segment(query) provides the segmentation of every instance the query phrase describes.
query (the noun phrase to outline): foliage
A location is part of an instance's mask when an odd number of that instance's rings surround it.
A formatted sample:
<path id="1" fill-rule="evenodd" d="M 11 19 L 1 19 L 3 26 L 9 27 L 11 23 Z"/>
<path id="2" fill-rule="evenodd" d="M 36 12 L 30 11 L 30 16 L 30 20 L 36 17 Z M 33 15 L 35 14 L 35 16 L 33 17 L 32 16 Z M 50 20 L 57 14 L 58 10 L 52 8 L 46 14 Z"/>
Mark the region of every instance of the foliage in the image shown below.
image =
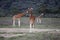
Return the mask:
<path id="1" fill-rule="evenodd" d="M 5 16 L 12 16 L 18 13 L 16 13 L 24 10 L 27 8 L 32 4 L 32 6 L 34 8 L 36 7 L 36 10 L 34 10 L 34 15 L 37 14 L 37 17 L 41 12 L 44 12 L 44 13 L 56 13 L 57 14 L 57 13 L 60 13 L 60 8 L 59 8 L 59 0 L 51 0 L 51 2 L 47 0 L 0 0 L 0 9 L 1 11 L 0 11 L 0 17 L 5 17 Z M 52 3 L 51 2 L 52 2 Z M 38 6 L 37 6 L 38 5 Z"/>
<path id="2" fill-rule="evenodd" d="M 36 10 L 37 13 L 60 13 L 60 7 L 53 7 L 49 8 L 46 4 L 40 4 L 38 8 Z"/>
<path id="3" fill-rule="evenodd" d="M 44 12 L 42 13 L 46 12 L 46 4 L 40 4 L 39 8 L 39 12 Z"/>

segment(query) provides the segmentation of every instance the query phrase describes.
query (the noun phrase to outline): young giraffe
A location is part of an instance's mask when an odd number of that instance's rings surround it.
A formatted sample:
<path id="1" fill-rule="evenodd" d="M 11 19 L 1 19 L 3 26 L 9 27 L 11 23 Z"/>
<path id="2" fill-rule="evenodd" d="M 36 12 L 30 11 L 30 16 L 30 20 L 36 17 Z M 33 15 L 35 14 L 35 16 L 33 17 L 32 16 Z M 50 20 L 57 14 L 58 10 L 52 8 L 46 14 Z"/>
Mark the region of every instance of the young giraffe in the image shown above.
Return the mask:
<path id="1" fill-rule="evenodd" d="M 13 26 L 15 26 L 15 21 L 18 20 L 18 25 L 20 28 L 21 21 L 20 21 L 22 16 L 23 16 L 27 13 L 27 9 L 25 12 L 17 14 L 18 15 L 14 15 L 12 19 L 13 19 Z"/>
<path id="2" fill-rule="evenodd" d="M 28 13 L 30 14 L 29 17 L 30 21 L 29 19 L 30 23 L 30 32 L 32 32 L 32 26 L 34 29 L 35 18 L 36 17 L 32 15 L 32 10 L 34 9 L 30 7 L 29 9 L 28 7 Z"/>
<path id="3" fill-rule="evenodd" d="M 45 13 L 41 13 L 41 15 L 37 17 L 37 23 L 41 23 L 41 19 L 44 14 Z"/>

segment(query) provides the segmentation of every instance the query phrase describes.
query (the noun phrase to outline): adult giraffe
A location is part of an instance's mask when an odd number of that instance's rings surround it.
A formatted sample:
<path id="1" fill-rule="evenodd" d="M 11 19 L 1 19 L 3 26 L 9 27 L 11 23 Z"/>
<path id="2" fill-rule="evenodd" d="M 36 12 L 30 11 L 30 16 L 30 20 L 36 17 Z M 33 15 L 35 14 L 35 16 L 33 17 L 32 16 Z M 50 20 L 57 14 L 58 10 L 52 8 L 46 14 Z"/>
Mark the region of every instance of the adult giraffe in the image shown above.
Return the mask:
<path id="1" fill-rule="evenodd" d="M 29 16 L 30 26 L 30 32 L 32 32 L 32 26 L 34 29 L 35 18 L 36 17 L 32 15 L 32 12 L 33 8 L 31 7 L 29 8 L 28 9 Z"/>
<path id="2" fill-rule="evenodd" d="M 18 25 L 20 28 L 21 24 L 21 17 L 25 15 L 27 12 L 27 10 L 23 11 L 25 12 L 19 13 L 16 15 L 14 15 L 12 19 L 13 19 L 13 26 L 15 26 L 15 23 L 17 19 L 18 21 Z"/>

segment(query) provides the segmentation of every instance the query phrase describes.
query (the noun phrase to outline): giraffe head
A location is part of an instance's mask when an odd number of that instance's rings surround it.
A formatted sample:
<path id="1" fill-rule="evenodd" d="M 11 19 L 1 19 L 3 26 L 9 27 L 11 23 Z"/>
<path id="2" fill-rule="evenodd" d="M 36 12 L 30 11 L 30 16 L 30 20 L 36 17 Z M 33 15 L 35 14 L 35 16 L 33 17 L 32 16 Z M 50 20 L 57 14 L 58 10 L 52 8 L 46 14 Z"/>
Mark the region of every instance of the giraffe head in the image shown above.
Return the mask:
<path id="1" fill-rule="evenodd" d="M 28 9 L 24 11 L 24 15 L 25 13 L 28 17 L 31 13 L 32 15 L 32 12 L 33 8 L 29 7 Z"/>
<path id="2" fill-rule="evenodd" d="M 31 8 L 28 8 L 28 9 L 24 11 L 24 13 L 28 13 L 32 12 L 33 8 L 29 7 Z"/>
<path id="3" fill-rule="evenodd" d="M 32 15 L 33 11 L 33 8 L 31 7 L 29 7 L 27 11 L 27 13 L 30 15 L 28 16 Z"/>
<path id="4" fill-rule="evenodd" d="M 32 6 L 31 8 L 30 6 L 27 11 L 27 13 L 31 14 L 33 10 Z"/>

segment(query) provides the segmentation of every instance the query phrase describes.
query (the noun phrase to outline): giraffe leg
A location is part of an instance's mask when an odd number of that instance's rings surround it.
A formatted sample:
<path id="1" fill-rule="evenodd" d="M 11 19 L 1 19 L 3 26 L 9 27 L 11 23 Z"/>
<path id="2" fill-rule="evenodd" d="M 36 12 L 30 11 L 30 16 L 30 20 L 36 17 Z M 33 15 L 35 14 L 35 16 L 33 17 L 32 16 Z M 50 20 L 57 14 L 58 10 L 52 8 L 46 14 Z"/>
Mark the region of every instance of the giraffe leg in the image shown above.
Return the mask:
<path id="1" fill-rule="evenodd" d="M 15 19 L 13 19 L 13 26 L 15 26 Z"/>
<path id="2" fill-rule="evenodd" d="M 39 23 L 41 23 L 41 19 L 39 19 Z"/>
<path id="3" fill-rule="evenodd" d="M 20 28 L 20 19 L 18 19 L 18 25 Z"/>
<path id="4" fill-rule="evenodd" d="M 28 32 L 32 32 L 32 24 L 30 22 L 30 31 Z"/>
<path id="5" fill-rule="evenodd" d="M 37 17 L 37 22 L 38 24 L 39 20 Z"/>
<path id="6" fill-rule="evenodd" d="M 32 24 L 33 30 L 34 28 L 34 24 Z"/>

